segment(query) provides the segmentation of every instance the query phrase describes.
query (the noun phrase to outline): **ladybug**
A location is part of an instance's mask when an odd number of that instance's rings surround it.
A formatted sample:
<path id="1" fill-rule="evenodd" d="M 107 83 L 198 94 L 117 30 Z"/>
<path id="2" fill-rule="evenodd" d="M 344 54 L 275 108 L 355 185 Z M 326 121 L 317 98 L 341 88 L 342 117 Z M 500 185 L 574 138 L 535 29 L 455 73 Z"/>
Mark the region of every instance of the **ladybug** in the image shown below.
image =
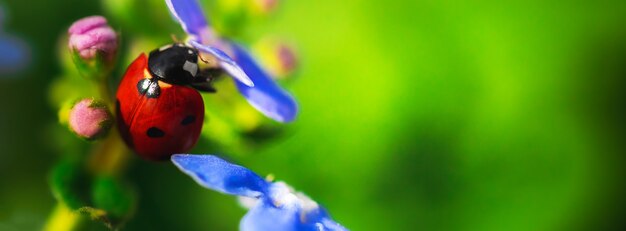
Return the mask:
<path id="1" fill-rule="evenodd" d="M 164 160 L 169 158 L 172 154 L 186 152 L 194 146 L 198 139 L 203 125 L 204 115 L 204 103 L 199 91 L 215 92 L 211 85 L 211 71 L 200 71 L 198 63 L 199 55 L 198 50 L 194 48 L 181 43 L 174 43 L 151 51 L 147 57 L 144 52 L 136 58 L 128 68 L 119 85 L 116 96 L 116 112 L 118 116 L 118 127 L 121 135 L 127 145 L 143 158 L 151 160 Z"/>

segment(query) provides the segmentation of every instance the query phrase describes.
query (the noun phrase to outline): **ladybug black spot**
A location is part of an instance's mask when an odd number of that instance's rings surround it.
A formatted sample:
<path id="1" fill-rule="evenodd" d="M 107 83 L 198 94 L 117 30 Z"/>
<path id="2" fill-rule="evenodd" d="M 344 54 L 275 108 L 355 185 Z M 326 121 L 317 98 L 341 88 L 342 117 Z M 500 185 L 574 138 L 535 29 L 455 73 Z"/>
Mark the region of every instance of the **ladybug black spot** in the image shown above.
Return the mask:
<path id="1" fill-rule="evenodd" d="M 162 130 L 156 127 L 151 127 L 147 130 L 146 134 L 151 138 L 159 138 L 164 136 L 166 134 Z"/>
<path id="2" fill-rule="evenodd" d="M 186 116 L 181 122 L 181 125 L 187 125 L 193 123 L 195 120 L 195 116 L 191 115 Z"/>

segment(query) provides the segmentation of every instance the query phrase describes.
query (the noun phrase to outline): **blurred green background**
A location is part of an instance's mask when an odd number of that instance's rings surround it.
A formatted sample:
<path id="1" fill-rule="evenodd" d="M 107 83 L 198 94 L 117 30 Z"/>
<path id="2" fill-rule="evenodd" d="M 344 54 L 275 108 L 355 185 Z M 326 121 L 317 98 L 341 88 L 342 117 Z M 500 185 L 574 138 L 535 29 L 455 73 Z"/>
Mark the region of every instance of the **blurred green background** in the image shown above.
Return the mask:
<path id="1" fill-rule="evenodd" d="M 269 33 L 287 37 L 297 45 L 301 67 L 289 87 L 300 103 L 301 113 L 297 121 L 286 128 L 286 133 L 250 153 L 233 153 L 233 159 L 263 175 L 272 173 L 327 207 L 336 220 L 352 230 L 626 230 L 626 213 L 624 156 L 626 148 L 626 1 L 445 1 L 283 0 L 275 15 L 260 22 L 254 22 L 239 35 L 244 40 L 253 41 Z M 1 1 L 9 14 L 3 30 L 26 39 L 33 54 L 30 68 L 19 76 L 0 79 L 0 230 L 39 230 L 55 203 L 46 178 L 52 166 L 63 152 L 54 148 L 51 127 L 58 127 L 56 109 L 50 106 L 48 90 L 50 84 L 63 70 L 58 54 L 68 26 L 76 19 L 95 14 L 106 15 L 123 37 L 158 35 L 166 43 L 171 33 L 181 34 L 160 1 L 135 0 L 146 6 L 142 12 L 123 12 L 130 20 L 120 19 L 113 6 L 126 4 L 124 0 L 96 1 L 67 0 L 47 1 L 10 1 Z M 136 190 L 139 200 L 134 217 L 125 225 L 125 230 L 237 230 L 239 219 L 247 212 L 238 206 L 235 199 L 200 187 L 170 164 L 147 162 L 135 157 L 127 168 L 125 178 Z M 142 32 L 128 21 L 146 26 Z M 72 137 L 70 142 L 85 143 Z"/>

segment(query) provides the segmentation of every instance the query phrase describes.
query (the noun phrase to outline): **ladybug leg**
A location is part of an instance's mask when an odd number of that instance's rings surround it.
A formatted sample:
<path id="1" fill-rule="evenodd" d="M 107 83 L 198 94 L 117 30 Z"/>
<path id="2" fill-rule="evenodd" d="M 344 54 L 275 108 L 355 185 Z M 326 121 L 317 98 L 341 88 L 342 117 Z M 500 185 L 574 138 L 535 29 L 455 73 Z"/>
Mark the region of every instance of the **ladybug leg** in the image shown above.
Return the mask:
<path id="1" fill-rule="evenodd" d="M 204 58 L 200 53 L 198 56 L 201 61 L 208 64 L 210 62 Z"/>
<path id="2" fill-rule="evenodd" d="M 194 80 L 191 84 L 192 87 L 200 91 L 212 93 L 214 93 L 218 91 L 214 88 L 212 83 L 214 79 L 216 79 L 219 75 L 224 74 L 222 70 L 218 68 L 210 68 L 212 69 L 201 70 Z"/>

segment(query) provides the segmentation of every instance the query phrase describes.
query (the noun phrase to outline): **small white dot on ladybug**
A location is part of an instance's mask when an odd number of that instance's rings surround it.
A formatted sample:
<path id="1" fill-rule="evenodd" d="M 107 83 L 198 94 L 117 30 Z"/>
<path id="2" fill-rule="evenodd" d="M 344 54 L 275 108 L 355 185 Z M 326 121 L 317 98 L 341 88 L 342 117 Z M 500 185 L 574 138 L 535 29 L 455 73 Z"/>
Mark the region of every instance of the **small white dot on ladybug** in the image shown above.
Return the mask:
<path id="1" fill-rule="evenodd" d="M 192 50 L 188 50 L 188 54 L 193 54 L 193 51 Z"/>
<path id="2" fill-rule="evenodd" d="M 153 83 L 148 79 L 143 79 L 141 82 L 142 86 L 140 86 L 144 89 L 146 89 Z"/>
<path id="3" fill-rule="evenodd" d="M 183 64 L 183 69 L 188 72 L 193 76 L 196 76 L 198 69 L 198 67 L 196 63 L 188 62 L 190 61 L 185 61 L 184 66 Z"/>

